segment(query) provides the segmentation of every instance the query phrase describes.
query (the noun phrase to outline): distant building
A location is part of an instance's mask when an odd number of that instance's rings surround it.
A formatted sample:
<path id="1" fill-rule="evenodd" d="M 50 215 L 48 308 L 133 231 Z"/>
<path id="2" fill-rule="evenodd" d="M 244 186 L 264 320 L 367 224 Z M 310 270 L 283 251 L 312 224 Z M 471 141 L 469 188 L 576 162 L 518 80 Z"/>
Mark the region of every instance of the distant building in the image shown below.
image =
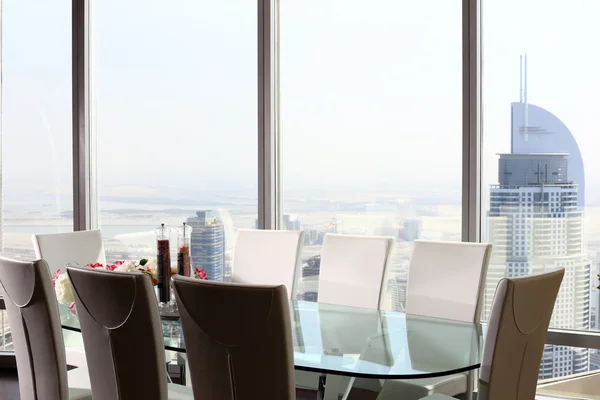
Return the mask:
<path id="1" fill-rule="evenodd" d="M 318 230 L 312 229 L 305 231 L 304 241 L 304 245 L 311 246 L 319 246 L 323 244 L 324 232 Z"/>
<path id="2" fill-rule="evenodd" d="M 422 226 L 422 222 L 419 220 L 406 220 L 403 224 L 403 230 L 399 236 L 406 241 L 411 242 L 416 240 L 421 237 Z"/>
<path id="3" fill-rule="evenodd" d="M 316 288 L 320 271 L 320 266 L 321 258 L 319 254 L 304 261 L 301 270 L 301 276 L 299 284 L 300 291 L 296 297 L 300 300 L 311 301 L 316 302 L 318 299 L 318 292 Z"/>
<path id="4" fill-rule="evenodd" d="M 388 291 L 390 295 L 391 299 L 391 310 L 398 312 L 405 312 L 406 301 L 407 287 L 407 274 L 400 274 L 402 275 L 397 275 L 388 281 Z"/>
<path id="5" fill-rule="evenodd" d="M 283 229 L 286 230 L 290 230 L 297 231 L 301 230 L 301 225 L 300 221 L 296 215 L 288 214 L 284 214 L 283 217 Z"/>
<path id="6" fill-rule="evenodd" d="M 592 309 L 593 315 L 591 328 L 598 330 L 600 326 L 600 290 L 592 290 L 592 294 L 593 304 Z M 593 277 L 592 285 L 591 286 L 595 287 L 599 286 L 600 282 L 598 279 L 598 275 L 600 274 L 600 252 L 596 252 L 596 271 Z"/>
<path id="7" fill-rule="evenodd" d="M 225 256 L 225 237 L 223 223 L 218 217 L 214 216 L 210 210 L 196 212 L 197 216 L 188 218 L 186 223 L 193 228 L 191 236 L 191 262 L 193 268 L 204 269 L 209 280 L 223 281 L 224 276 Z"/>

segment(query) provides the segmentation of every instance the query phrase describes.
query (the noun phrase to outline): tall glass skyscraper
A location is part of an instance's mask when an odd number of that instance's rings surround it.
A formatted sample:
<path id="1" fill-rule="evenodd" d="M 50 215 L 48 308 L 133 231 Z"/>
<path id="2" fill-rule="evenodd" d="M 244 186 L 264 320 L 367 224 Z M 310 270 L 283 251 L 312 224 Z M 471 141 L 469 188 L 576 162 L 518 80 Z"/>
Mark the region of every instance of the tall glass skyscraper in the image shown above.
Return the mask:
<path id="1" fill-rule="evenodd" d="M 196 217 L 191 217 L 187 219 L 187 224 L 193 228 L 191 236 L 191 262 L 193 268 L 204 269 L 209 280 L 223 281 L 225 257 L 225 237 L 223 224 L 219 218 L 213 215 L 209 209 L 204 211 L 198 211 Z"/>
<path id="2" fill-rule="evenodd" d="M 505 276 L 514 277 L 532 274 L 561 267 L 565 267 L 566 273 L 556 302 L 551 327 L 581 330 L 588 330 L 590 326 L 590 262 L 585 253 L 583 235 L 584 179 L 583 163 L 577 143 L 568 128 L 555 116 L 547 110 L 527 103 L 526 80 L 524 76 L 520 102 L 512 104 L 511 153 L 499 155 L 498 184 L 490 186 L 490 206 L 488 214 L 488 240 L 494 244 L 489 268 L 485 299 L 489 311 L 497 282 Z M 540 379 L 574 374 L 587 371 L 589 367 L 589 351 L 560 346 L 547 346 L 540 367 Z"/>

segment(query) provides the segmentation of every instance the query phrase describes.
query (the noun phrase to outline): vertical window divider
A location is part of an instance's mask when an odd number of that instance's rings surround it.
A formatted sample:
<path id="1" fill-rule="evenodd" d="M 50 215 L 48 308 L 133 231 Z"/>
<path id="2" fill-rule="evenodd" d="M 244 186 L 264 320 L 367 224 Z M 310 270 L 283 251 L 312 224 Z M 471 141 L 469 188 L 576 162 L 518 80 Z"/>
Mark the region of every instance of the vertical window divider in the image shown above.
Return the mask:
<path id="1" fill-rule="evenodd" d="M 481 240 L 481 228 L 482 176 L 481 172 L 482 142 L 482 87 L 481 83 L 482 77 L 481 55 L 482 51 L 481 40 L 481 0 L 462 0 L 463 11 L 462 15 L 463 61 L 463 133 L 462 202 L 462 241 L 477 242 Z"/>
<path id="2" fill-rule="evenodd" d="M 277 7 L 276 0 L 257 0 L 257 19 L 258 33 L 257 38 L 258 60 L 258 229 L 277 229 L 279 224 L 280 187 L 279 166 L 279 149 L 278 132 L 279 118 L 278 95 L 279 90 L 278 79 L 278 41 L 274 36 L 274 32 L 279 32 L 275 24 L 279 23 L 276 13 Z"/>
<path id="3" fill-rule="evenodd" d="M 92 177 L 92 172 L 96 167 L 93 158 L 93 147 L 91 135 L 91 125 L 90 66 L 90 0 L 72 0 L 72 125 L 73 175 L 73 218 L 75 231 L 91 229 L 97 226 L 95 209 L 96 197 L 93 188 L 95 181 Z"/>

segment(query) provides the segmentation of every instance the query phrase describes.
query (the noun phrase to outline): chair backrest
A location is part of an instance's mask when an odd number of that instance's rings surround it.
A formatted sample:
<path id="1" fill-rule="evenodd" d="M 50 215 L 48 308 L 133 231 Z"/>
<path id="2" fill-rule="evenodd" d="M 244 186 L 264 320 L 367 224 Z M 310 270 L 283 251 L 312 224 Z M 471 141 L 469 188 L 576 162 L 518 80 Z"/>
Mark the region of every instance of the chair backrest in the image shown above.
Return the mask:
<path id="1" fill-rule="evenodd" d="M 185 341 L 194 397 L 200 399 L 239 400 L 290 400 L 295 399 L 294 363 L 290 316 L 286 286 L 263 286 L 205 281 L 175 275 L 173 279 Z"/>
<path id="2" fill-rule="evenodd" d="M 106 264 L 105 252 L 102 239 L 102 235 L 100 230 L 92 230 L 88 231 L 80 231 L 67 233 L 31 235 L 36 258 L 46 260 L 52 273 L 59 269 L 64 269 L 67 264 L 80 264 L 82 267 L 89 263 L 97 263 Z"/>
<path id="3" fill-rule="evenodd" d="M 66 400 L 68 396 L 67 364 L 56 299 L 48 266 L 44 260 L 32 262 L 23 262 L 0 258 L 0 280 L 12 336 L 17 364 L 20 398 L 24 400 Z"/>
<path id="4" fill-rule="evenodd" d="M 440 242 L 415 240 L 409 270 L 407 287 L 406 310 L 407 314 L 427 316 L 469 322 L 478 322 L 480 318 L 484 286 L 492 245 L 487 243 L 447 242 Z"/>
<path id="5" fill-rule="evenodd" d="M 67 271 L 72 284 L 77 312 L 81 328 L 88 365 L 93 396 L 95 400 L 123 400 L 130 399 L 167 400 L 167 380 L 163 338 L 157 303 L 150 277 L 146 274 L 138 272 L 125 273 L 86 268 L 68 267 Z"/>
<path id="6" fill-rule="evenodd" d="M 497 288 L 491 311 L 484 348 L 482 364 L 480 372 L 479 398 L 486 400 L 503 400 L 507 399 L 522 400 L 534 399 L 536 390 L 539 369 L 551 316 L 564 274 L 564 268 L 552 272 L 524 277 L 501 280 Z"/>
<path id="7" fill-rule="evenodd" d="M 322 303 L 336 304 L 364 308 L 378 309 L 380 305 L 389 256 L 394 242 L 394 237 L 362 236 L 327 234 L 324 238 L 321 256 L 319 278 L 318 301 Z"/>
<path id="8" fill-rule="evenodd" d="M 285 285 L 289 295 L 293 296 L 295 289 L 296 275 L 299 270 L 300 256 L 303 244 L 304 236 L 304 231 L 288 231 L 239 229 L 237 233 L 232 272 L 233 282 L 244 284 L 277 285 Z"/>

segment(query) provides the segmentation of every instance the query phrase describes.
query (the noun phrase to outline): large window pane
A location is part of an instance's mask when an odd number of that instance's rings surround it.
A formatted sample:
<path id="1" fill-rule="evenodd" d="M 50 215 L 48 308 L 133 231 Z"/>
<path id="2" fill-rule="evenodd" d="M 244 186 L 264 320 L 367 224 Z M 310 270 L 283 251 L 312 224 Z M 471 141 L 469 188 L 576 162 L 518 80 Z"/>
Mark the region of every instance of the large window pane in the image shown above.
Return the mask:
<path id="1" fill-rule="evenodd" d="M 93 4 L 95 70 L 94 75 L 95 122 L 97 135 L 98 187 L 100 218 L 108 259 L 136 259 L 156 255 L 155 227 L 162 223 L 174 228 L 186 221 L 194 227 L 196 236 L 192 237 L 192 262 L 195 267 L 204 268 L 211 279 L 221 279 L 230 267 L 235 228 L 253 228 L 257 213 L 257 88 L 256 4 L 244 0 L 220 2 L 196 1 L 178 1 L 176 7 L 161 1 L 103 1 Z M 194 257 L 203 252 L 212 254 L 210 260 Z M 175 245 L 175 234 L 172 234 L 172 249 Z"/>
<path id="2" fill-rule="evenodd" d="M 560 267 L 565 268 L 566 274 L 556 303 L 551 326 L 568 329 L 585 330 L 598 328 L 598 292 L 595 288 L 600 238 L 598 203 L 600 168 L 596 150 L 600 142 L 596 131 L 600 121 L 597 111 L 597 95 L 600 85 L 597 70 L 600 60 L 595 52 L 591 51 L 600 32 L 597 20 L 600 15 L 600 4 L 594 1 L 552 2 L 533 0 L 521 1 L 511 0 L 499 2 L 488 0 L 483 3 L 484 169 L 485 236 L 495 245 L 489 270 L 485 304 L 489 310 L 496 283 L 502 277 L 527 275 Z M 590 367 L 589 352 L 556 346 L 546 349 L 540 372 L 540 378 L 549 378 L 587 371 Z"/>
<path id="3" fill-rule="evenodd" d="M 280 40 L 283 213 L 283 229 L 306 229 L 302 290 L 304 298 L 316 300 L 320 252 L 324 234 L 330 232 L 365 235 L 388 235 L 397 239 L 390 267 L 390 296 L 387 307 L 403 309 L 408 264 L 414 239 L 461 240 L 461 115 L 462 87 L 461 2 L 431 0 L 420 2 L 382 0 L 370 1 L 314 1 L 282 1 L 280 5 Z"/>
<path id="4" fill-rule="evenodd" d="M 2 4 L 2 124 L 1 128 L 2 158 L 1 196 L 2 202 L 2 222 L 1 239 L 4 253 L 12 257 L 23 259 L 34 259 L 31 237 L 32 233 L 52 233 L 73 231 L 72 175 L 71 78 L 71 5 L 70 1 L 34 1 L 4 0 Z"/>

